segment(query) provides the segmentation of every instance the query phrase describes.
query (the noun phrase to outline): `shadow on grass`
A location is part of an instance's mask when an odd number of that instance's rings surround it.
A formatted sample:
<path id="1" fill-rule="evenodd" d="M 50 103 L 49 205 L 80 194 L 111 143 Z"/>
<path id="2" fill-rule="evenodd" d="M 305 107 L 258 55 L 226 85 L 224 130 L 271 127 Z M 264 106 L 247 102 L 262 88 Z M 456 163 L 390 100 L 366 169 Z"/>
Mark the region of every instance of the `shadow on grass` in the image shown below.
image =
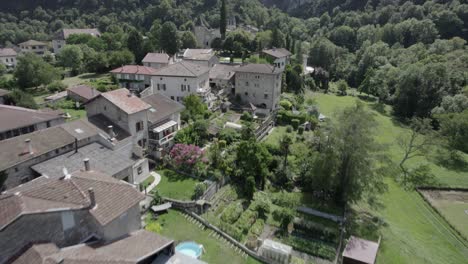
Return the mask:
<path id="1" fill-rule="evenodd" d="M 458 172 L 468 172 L 468 162 L 466 156 L 468 156 L 468 155 L 460 153 L 461 152 L 444 150 L 442 151 L 437 151 L 436 154 L 431 157 L 431 160 L 436 164 L 449 170 L 452 170 Z"/>
<path id="2" fill-rule="evenodd" d="M 375 216 L 368 212 L 364 211 L 359 211 L 351 210 L 347 216 L 346 229 L 352 232 L 350 234 L 374 241 L 377 241 L 381 233 L 380 231 L 381 227 L 387 226 L 387 223 L 381 217 Z"/>
<path id="3" fill-rule="evenodd" d="M 386 110 L 386 106 L 385 104 L 376 102 L 376 103 L 369 104 L 369 107 L 379 113 L 385 116 L 390 116 L 389 112 Z"/>
<path id="4" fill-rule="evenodd" d="M 194 179 L 188 176 L 183 175 L 171 170 L 164 170 L 160 172 L 160 173 L 167 178 L 169 182 L 184 181 L 190 179 Z"/>

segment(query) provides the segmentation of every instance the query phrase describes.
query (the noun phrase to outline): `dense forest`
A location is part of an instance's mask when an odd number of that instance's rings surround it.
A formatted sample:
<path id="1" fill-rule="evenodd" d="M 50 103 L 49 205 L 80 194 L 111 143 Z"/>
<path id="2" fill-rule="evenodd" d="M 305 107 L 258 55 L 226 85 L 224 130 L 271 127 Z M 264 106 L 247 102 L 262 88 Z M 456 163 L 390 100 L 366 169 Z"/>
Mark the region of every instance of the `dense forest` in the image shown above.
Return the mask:
<path id="1" fill-rule="evenodd" d="M 235 56 L 247 57 L 252 52 L 267 47 L 286 47 L 295 53 L 297 61 L 308 53 L 308 64 L 317 68 L 313 81 L 304 80 L 305 86 L 327 90 L 329 81 L 341 80 L 363 92 L 377 97 L 381 102 L 395 106 L 394 114 L 401 119 L 458 113 L 467 109 L 468 55 L 466 47 L 468 16 L 468 4 L 464 1 L 413 1 L 381 0 L 315 1 L 236 0 L 227 2 L 227 17 L 235 17 L 238 23 L 252 25 L 262 30 L 255 36 L 241 30 L 229 32 L 224 40 L 211 43 L 213 47 Z M 0 45 L 9 46 L 29 39 L 50 40 L 57 30 L 69 27 L 98 27 L 104 34 L 100 41 L 94 41 L 84 38 L 75 38 L 74 44 L 85 46 L 81 56 L 85 58 L 81 66 L 93 71 L 105 71 L 113 66 L 132 61 L 139 62 L 147 51 L 162 50 L 173 53 L 179 48 L 196 46 L 196 41 L 191 31 L 196 24 L 203 23 L 214 28 L 219 27 L 221 1 L 213 0 L 129 0 L 109 1 L 87 0 L 68 0 L 40 1 L 22 0 L 18 1 L 3 1 L 0 5 Z M 301 91 L 302 81 L 286 80 L 292 90 Z"/>

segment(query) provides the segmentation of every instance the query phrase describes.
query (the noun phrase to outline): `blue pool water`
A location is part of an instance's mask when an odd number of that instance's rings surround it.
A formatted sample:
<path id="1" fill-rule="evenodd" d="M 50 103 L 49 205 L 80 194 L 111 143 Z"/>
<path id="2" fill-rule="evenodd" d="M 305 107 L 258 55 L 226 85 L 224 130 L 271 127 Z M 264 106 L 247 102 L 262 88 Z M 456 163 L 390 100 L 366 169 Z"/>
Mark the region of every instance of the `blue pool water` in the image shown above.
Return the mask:
<path id="1" fill-rule="evenodd" d="M 176 246 L 175 250 L 178 252 L 182 253 L 191 257 L 196 258 L 196 259 L 200 257 L 202 253 L 202 249 L 200 245 L 194 242 L 183 242 Z"/>

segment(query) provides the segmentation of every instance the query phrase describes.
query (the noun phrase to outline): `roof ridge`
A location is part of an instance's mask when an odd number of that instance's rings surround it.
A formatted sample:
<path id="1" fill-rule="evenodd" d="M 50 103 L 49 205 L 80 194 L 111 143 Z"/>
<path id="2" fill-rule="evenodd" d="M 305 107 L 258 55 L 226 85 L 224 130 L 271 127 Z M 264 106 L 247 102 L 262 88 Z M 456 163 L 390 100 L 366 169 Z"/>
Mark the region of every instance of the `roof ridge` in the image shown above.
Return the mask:
<path id="1" fill-rule="evenodd" d="M 182 61 L 179 63 L 181 63 L 184 68 L 185 68 L 191 73 L 195 76 L 199 76 L 198 75 L 194 73 L 191 69 L 188 68 L 186 64 L 187 62 Z"/>

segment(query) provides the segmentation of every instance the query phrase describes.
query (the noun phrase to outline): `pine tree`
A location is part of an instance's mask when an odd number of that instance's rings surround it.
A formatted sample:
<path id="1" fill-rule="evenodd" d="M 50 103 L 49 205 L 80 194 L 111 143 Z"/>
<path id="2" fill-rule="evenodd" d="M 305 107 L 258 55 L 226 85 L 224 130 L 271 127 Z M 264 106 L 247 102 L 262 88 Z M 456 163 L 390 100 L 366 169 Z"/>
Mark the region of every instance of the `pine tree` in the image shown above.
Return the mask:
<path id="1" fill-rule="evenodd" d="M 226 19 L 227 13 L 227 9 L 225 0 L 222 0 L 221 2 L 220 19 L 220 28 L 221 38 L 223 39 L 225 38 L 227 23 L 227 17 Z"/>

